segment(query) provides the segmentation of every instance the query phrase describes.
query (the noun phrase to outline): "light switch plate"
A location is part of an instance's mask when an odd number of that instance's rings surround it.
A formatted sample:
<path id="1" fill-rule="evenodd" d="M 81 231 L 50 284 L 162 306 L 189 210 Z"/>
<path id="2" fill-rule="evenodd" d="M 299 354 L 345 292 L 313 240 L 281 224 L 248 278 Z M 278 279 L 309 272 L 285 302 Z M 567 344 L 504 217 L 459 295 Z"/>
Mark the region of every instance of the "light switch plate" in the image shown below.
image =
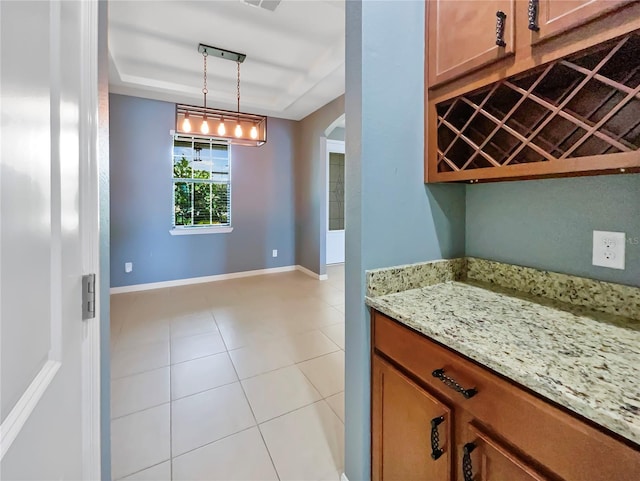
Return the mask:
<path id="1" fill-rule="evenodd" d="M 592 265 L 616 269 L 625 270 L 625 254 L 626 234 L 622 232 L 593 231 L 593 250 Z"/>

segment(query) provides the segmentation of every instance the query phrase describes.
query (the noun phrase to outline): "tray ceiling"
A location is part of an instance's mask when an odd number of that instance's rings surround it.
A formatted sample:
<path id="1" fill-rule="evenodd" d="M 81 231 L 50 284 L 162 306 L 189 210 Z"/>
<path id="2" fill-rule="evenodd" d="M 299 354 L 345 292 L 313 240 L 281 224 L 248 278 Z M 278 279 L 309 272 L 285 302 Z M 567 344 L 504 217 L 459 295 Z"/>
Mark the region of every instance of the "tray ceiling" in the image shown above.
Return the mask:
<path id="1" fill-rule="evenodd" d="M 203 59 L 196 49 L 202 43 L 246 54 L 247 58 L 241 66 L 241 111 L 299 120 L 344 93 L 345 12 L 343 0 L 282 0 L 273 10 L 238 0 L 194 1 L 119 1 L 110 2 L 109 24 L 110 92 L 181 103 L 202 105 Z M 208 58 L 208 89 L 207 104 L 211 107 L 236 110 L 236 64 L 227 60 Z"/>

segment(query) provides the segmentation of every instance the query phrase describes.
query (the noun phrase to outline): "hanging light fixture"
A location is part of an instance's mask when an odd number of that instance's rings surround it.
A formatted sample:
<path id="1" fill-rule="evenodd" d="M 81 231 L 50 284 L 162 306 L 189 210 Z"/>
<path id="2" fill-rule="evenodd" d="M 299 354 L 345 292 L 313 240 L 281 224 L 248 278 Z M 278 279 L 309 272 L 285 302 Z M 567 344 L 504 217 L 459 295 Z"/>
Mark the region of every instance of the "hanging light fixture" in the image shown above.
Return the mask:
<path id="1" fill-rule="evenodd" d="M 230 144 L 250 146 L 260 146 L 266 142 L 267 117 L 260 115 L 240 112 L 240 64 L 245 60 L 246 55 L 206 45 L 200 44 L 197 49 L 203 56 L 203 107 L 180 104 L 176 104 L 176 132 L 189 133 L 195 130 L 204 135 L 228 140 Z M 236 112 L 207 107 L 207 57 L 215 57 L 235 61 L 237 68 L 237 108 Z M 235 119 L 235 127 L 229 133 L 224 120 Z M 213 132 L 212 133 L 209 124 L 210 120 L 214 122 Z"/>

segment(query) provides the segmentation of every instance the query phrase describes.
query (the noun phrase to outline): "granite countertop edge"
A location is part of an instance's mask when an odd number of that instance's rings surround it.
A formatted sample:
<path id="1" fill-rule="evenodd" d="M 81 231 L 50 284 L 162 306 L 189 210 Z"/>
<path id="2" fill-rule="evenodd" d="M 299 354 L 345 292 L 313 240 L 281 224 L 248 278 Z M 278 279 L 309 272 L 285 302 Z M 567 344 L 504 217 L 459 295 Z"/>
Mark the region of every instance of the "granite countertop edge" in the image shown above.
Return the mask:
<path id="1" fill-rule="evenodd" d="M 529 389 L 535 393 L 564 407 L 572 412 L 576 413 L 633 442 L 640 445 L 640 426 L 622 419 L 610 410 L 596 409 L 584 400 L 576 396 L 570 396 L 566 391 L 562 392 L 554 389 L 548 384 L 536 379 L 535 374 L 522 370 L 516 370 L 498 361 L 485 353 L 475 349 L 469 344 L 442 333 L 430 326 L 428 322 L 421 321 L 393 307 L 394 299 L 404 293 L 403 292 L 385 296 L 366 296 L 365 301 L 367 305 L 434 340 L 465 356 L 491 370 Z M 412 291 L 422 291 L 427 289 L 421 288 Z"/>

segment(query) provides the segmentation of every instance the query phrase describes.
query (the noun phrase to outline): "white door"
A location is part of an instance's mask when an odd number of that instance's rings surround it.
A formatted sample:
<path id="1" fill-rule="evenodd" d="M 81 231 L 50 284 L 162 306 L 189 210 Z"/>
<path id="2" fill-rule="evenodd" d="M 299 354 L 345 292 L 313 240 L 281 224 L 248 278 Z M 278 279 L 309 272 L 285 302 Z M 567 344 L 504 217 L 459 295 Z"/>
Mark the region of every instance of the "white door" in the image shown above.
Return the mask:
<path id="1" fill-rule="evenodd" d="M 99 411 L 97 379 L 97 319 L 82 321 L 81 282 L 83 270 L 97 267 L 97 223 L 95 165 L 95 128 L 93 114 L 96 105 L 97 5 L 94 1 L 2 1 L 0 5 L 0 141 L 0 415 L 0 478 L 4 480 L 74 480 L 99 478 Z"/>
<path id="2" fill-rule="evenodd" d="M 326 264 L 344 263 L 345 259 L 344 192 L 345 180 L 345 141 L 326 140 L 327 170 L 327 227 L 326 250 Z"/>

